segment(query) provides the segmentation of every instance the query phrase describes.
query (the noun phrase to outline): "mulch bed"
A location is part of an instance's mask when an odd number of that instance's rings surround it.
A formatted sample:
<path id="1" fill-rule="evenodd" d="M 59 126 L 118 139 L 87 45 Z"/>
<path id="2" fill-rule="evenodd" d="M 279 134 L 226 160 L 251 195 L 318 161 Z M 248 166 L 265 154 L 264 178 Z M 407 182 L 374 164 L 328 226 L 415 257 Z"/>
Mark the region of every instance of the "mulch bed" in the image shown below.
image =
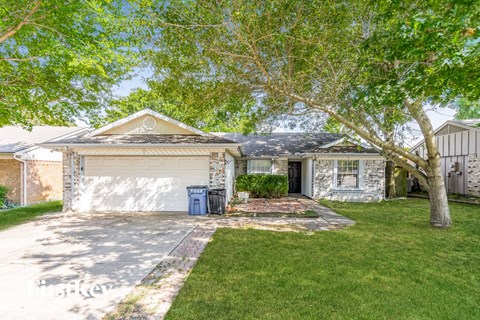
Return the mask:
<path id="1" fill-rule="evenodd" d="M 280 217 L 283 215 L 293 217 L 313 217 L 311 208 L 295 198 L 285 197 L 278 199 L 249 199 L 247 203 L 235 204 L 229 214 L 234 214 L 237 216 L 245 216 L 249 217 L 262 216 L 269 216 Z"/>

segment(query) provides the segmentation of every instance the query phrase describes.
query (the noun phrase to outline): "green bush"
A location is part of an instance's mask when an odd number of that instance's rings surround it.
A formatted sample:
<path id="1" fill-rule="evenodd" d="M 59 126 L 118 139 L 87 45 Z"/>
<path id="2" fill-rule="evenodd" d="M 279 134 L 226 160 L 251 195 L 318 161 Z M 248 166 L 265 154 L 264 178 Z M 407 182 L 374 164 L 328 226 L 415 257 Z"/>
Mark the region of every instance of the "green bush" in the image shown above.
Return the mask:
<path id="1" fill-rule="evenodd" d="M 7 193 L 9 192 L 9 188 L 8 188 L 4 186 L 0 185 L 0 208 L 2 208 L 5 204 L 7 199 L 6 198 Z"/>
<path id="2" fill-rule="evenodd" d="M 253 174 L 244 174 L 246 175 L 241 175 L 236 178 L 236 191 L 246 191 L 250 192 L 250 197 L 255 198 L 279 198 L 288 195 L 288 177 L 285 175 L 254 174 Z"/>

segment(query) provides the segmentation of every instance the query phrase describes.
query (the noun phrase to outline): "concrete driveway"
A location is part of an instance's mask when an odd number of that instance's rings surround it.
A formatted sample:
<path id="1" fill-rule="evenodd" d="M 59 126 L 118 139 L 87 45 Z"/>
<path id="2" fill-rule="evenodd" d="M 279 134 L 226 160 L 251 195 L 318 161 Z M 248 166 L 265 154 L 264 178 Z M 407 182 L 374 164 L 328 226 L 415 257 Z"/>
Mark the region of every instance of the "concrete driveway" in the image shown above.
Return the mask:
<path id="1" fill-rule="evenodd" d="M 184 213 L 115 213 L 108 214 L 92 213 L 71 215 L 55 214 L 42 217 L 32 222 L 0 232 L 0 314 L 2 319 L 98 319 L 110 310 L 164 258 L 199 222 Z"/>

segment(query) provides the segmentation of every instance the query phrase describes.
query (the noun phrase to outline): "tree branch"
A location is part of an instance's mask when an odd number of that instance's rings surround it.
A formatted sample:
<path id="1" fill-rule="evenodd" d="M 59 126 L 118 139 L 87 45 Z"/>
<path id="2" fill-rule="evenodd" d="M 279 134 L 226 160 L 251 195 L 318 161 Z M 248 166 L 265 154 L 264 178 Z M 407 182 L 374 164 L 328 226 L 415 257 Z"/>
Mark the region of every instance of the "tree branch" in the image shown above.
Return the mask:
<path id="1" fill-rule="evenodd" d="M 392 153 L 387 151 L 385 152 L 384 150 L 384 155 L 386 156 L 398 166 L 406 170 L 411 174 L 418 179 L 419 183 L 428 191 L 430 190 L 428 183 L 425 173 L 409 164 L 409 163 Z"/>
<path id="2" fill-rule="evenodd" d="M 28 23 L 30 18 L 37 12 L 41 4 L 41 1 L 38 1 L 25 17 L 22 20 L 19 24 L 13 27 L 8 30 L 3 34 L 0 37 L 0 43 L 2 43 L 9 38 L 17 33 L 24 25 Z"/>
<path id="3" fill-rule="evenodd" d="M 417 164 L 421 167 L 425 169 L 429 167 L 429 163 L 420 157 L 413 154 L 397 146 L 390 142 L 386 142 L 357 126 L 344 117 L 337 113 L 329 109 L 316 104 L 315 102 L 310 99 L 304 98 L 294 94 L 286 92 L 276 87 L 271 88 L 285 96 L 289 97 L 296 100 L 296 101 L 304 103 L 328 114 L 344 125 L 352 130 L 356 133 L 361 137 L 372 143 L 377 146 L 383 150 L 387 150 L 404 157 L 409 160 Z"/>
<path id="4" fill-rule="evenodd" d="M 0 58 L 0 60 L 5 61 L 15 61 L 19 62 L 24 61 L 29 61 L 34 60 L 40 58 L 35 56 L 36 57 L 19 58 L 10 57 L 8 58 Z"/>
<path id="5" fill-rule="evenodd" d="M 407 108 L 410 112 L 418 124 L 422 133 L 424 137 L 425 144 L 427 151 L 428 158 L 431 159 L 438 157 L 439 153 L 438 148 L 436 144 L 435 134 L 430 120 L 421 106 L 414 102 L 413 103 L 406 100 L 404 103 Z"/>

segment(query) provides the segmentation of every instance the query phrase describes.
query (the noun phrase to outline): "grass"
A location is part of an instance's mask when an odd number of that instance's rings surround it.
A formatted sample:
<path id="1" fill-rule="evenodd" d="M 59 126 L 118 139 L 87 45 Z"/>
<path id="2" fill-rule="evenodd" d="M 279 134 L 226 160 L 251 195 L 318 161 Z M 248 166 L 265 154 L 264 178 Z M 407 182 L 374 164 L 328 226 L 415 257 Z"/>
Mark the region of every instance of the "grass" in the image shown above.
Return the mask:
<path id="1" fill-rule="evenodd" d="M 448 194 L 448 199 L 455 202 L 455 201 L 465 203 L 480 204 L 480 197 L 471 195 L 453 194 Z M 408 194 L 411 196 L 421 197 L 428 198 L 428 193 L 426 192 L 419 191 Z"/>
<path id="2" fill-rule="evenodd" d="M 322 202 L 338 212 L 357 221 L 356 225 L 342 230 L 316 233 L 312 235 L 300 233 L 282 233 L 254 230 L 220 229 L 206 249 L 176 299 L 166 318 L 170 319 L 480 319 L 480 208 L 474 205 L 450 204 L 454 226 L 447 230 L 432 229 L 429 225 L 428 201 L 421 199 L 407 199 L 371 204 L 353 204 L 334 202 Z"/>
<path id="3" fill-rule="evenodd" d="M 6 210 L 0 211 L 0 230 L 1 230 L 17 225 L 30 221 L 39 216 L 46 213 L 57 212 L 62 211 L 62 201 L 53 201 L 34 205 Z"/>

